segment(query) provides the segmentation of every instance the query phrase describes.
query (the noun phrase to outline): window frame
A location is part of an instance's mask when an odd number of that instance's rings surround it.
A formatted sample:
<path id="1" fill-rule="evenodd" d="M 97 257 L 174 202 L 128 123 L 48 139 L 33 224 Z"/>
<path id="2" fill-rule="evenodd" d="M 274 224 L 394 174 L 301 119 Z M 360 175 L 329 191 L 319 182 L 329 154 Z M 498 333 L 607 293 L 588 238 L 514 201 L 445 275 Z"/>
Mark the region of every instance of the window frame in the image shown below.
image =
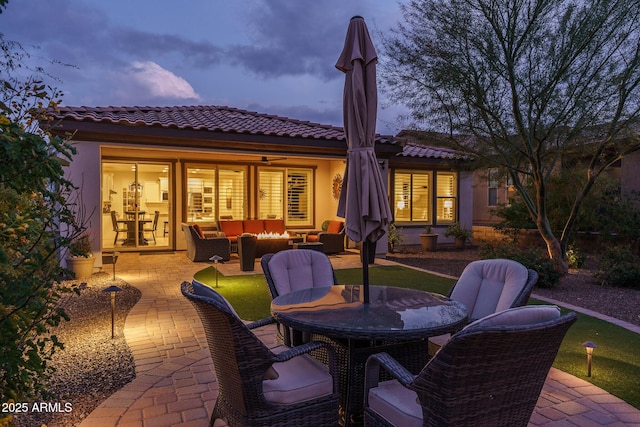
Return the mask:
<path id="1" fill-rule="evenodd" d="M 391 183 L 390 188 L 392 193 L 390 196 L 393 204 L 392 208 L 394 215 L 394 223 L 406 225 L 449 225 L 458 221 L 459 215 L 459 185 L 460 177 L 458 171 L 448 171 L 433 169 L 418 169 L 397 167 L 391 169 Z M 428 201 L 428 219 L 413 219 L 413 175 L 428 175 Z M 409 204 L 409 219 L 397 220 L 396 213 L 397 204 L 400 200 L 396 196 L 398 174 L 410 174 L 409 187 L 410 193 L 407 201 L 404 202 Z M 438 195 L 438 175 L 453 174 L 455 179 L 453 195 Z M 445 199 L 453 199 L 453 216 L 451 220 L 438 219 L 438 202 Z"/>
<path id="2" fill-rule="evenodd" d="M 213 175 L 213 179 L 208 181 L 206 185 L 202 184 L 202 191 L 201 196 L 203 209 L 202 213 L 205 213 L 204 209 L 206 204 L 211 208 L 211 212 L 205 212 L 211 214 L 212 220 L 204 220 L 203 223 L 207 224 L 211 223 L 216 224 L 221 215 L 221 207 L 224 203 L 225 209 L 229 209 L 238 210 L 238 204 L 242 212 L 242 220 L 248 216 L 249 180 L 249 171 L 247 167 L 243 165 L 189 162 L 184 164 L 182 176 L 183 180 L 182 217 L 188 222 L 194 221 L 195 216 L 190 209 L 190 186 L 195 187 L 194 183 L 190 184 L 190 180 L 201 179 L 198 177 L 190 177 L 190 170 L 197 170 L 195 171 L 205 170 Z M 233 171 L 239 170 L 243 173 L 242 182 L 242 192 L 238 198 L 238 190 L 232 188 L 230 196 L 227 196 L 229 188 L 221 189 L 220 176 L 221 171 Z M 205 203 L 205 197 L 213 197 L 211 203 Z M 229 205 L 229 198 L 231 202 Z"/>

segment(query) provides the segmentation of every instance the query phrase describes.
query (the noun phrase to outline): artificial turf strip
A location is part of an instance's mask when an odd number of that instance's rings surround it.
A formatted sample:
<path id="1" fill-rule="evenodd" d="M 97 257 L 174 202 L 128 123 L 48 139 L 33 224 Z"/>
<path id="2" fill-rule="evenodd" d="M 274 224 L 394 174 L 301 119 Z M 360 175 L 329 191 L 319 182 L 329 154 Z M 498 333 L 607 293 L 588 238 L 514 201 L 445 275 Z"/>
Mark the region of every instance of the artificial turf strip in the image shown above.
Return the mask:
<path id="1" fill-rule="evenodd" d="M 212 267 L 208 267 L 194 274 L 195 279 L 210 286 L 226 298 L 240 317 L 244 320 L 252 321 L 262 319 L 270 316 L 270 309 L 271 297 L 263 274 L 235 276 L 228 276 L 218 275 L 218 288 L 215 287 L 215 269 Z"/>
<path id="2" fill-rule="evenodd" d="M 569 330 L 563 341 L 553 366 L 591 383 L 622 399 L 640 410 L 640 335 L 616 325 L 578 312 L 578 320 Z M 593 353 L 592 368 L 592 376 L 587 378 L 587 358 L 586 351 L 582 344 L 587 341 L 593 341 L 597 346 Z M 531 299 L 530 304 L 536 303 L 547 304 L 544 302 Z M 571 311 L 563 308 L 563 313 Z"/>
<path id="3" fill-rule="evenodd" d="M 578 313 L 578 320 L 569 330 L 562 344 L 553 366 L 561 370 L 591 383 L 622 399 L 640 410 L 640 335 L 597 318 Z M 270 304 L 271 300 L 263 274 L 258 273 L 254 275 L 232 276 L 218 276 L 219 292 L 230 302 L 241 318 L 248 320 L 256 320 L 270 316 Z M 369 268 L 370 284 L 403 287 L 445 294 L 456 281 L 402 266 L 376 266 Z M 362 282 L 362 270 L 358 268 L 350 269 L 336 270 L 337 281 L 342 284 L 358 284 Z M 598 346 L 593 353 L 592 377 L 586 377 L 586 352 L 582 344 L 586 341 L 592 341 Z M 213 267 L 209 267 L 195 274 L 196 279 L 215 288 L 215 271 Z M 529 304 L 547 304 L 542 301 L 531 299 Z M 535 353 L 535 347 L 530 350 Z"/>

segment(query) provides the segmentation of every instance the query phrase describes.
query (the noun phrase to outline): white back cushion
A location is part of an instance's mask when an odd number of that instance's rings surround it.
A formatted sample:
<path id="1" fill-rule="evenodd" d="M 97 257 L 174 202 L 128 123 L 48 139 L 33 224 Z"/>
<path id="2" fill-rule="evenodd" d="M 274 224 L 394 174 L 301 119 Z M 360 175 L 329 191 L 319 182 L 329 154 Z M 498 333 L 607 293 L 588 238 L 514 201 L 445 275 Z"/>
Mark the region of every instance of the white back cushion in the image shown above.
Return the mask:
<path id="1" fill-rule="evenodd" d="M 239 318 L 235 310 L 227 300 L 221 295 L 209 286 L 205 284 L 194 279 L 192 282 L 192 286 L 195 294 L 204 297 L 209 298 L 216 301 L 220 304 L 227 307 L 232 314 Z"/>
<path id="2" fill-rule="evenodd" d="M 295 250 L 287 250 L 279 252 L 273 255 L 268 264 L 272 279 L 279 295 L 286 294 L 297 290 L 314 287 L 334 286 L 333 269 L 331 263 L 326 254 L 317 251 L 300 249 Z"/>
<path id="3" fill-rule="evenodd" d="M 472 330 L 484 327 L 501 326 L 524 326 L 533 325 L 549 321 L 554 320 L 560 317 L 560 311 L 559 307 L 552 305 L 531 305 L 527 306 L 518 307 L 495 313 L 475 321 L 466 326 L 463 330 Z"/>
<path id="4" fill-rule="evenodd" d="M 466 305 L 470 320 L 475 320 L 486 316 L 492 313 L 508 309 L 525 286 L 528 278 L 528 272 L 526 267 L 516 261 L 504 259 L 493 259 L 470 262 L 465 269 L 459 279 L 451 295 L 451 299 Z"/>

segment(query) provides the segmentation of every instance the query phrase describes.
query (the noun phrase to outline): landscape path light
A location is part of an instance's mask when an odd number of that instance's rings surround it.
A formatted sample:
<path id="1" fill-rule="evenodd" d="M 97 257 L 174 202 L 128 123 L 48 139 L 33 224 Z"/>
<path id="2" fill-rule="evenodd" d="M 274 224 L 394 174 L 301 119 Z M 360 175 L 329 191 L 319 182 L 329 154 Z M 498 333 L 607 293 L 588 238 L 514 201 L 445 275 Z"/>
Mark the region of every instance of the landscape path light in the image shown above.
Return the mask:
<path id="1" fill-rule="evenodd" d="M 116 279 L 116 263 L 120 254 L 119 252 L 115 251 L 112 252 L 113 278 L 114 282 Z"/>
<path id="2" fill-rule="evenodd" d="M 112 285 L 102 291 L 110 293 L 111 303 L 111 338 L 113 339 L 115 335 L 115 326 L 114 328 L 115 320 L 115 299 L 116 293 L 121 291 L 122 290 L 119 286 Z"/>
<path id="3" fill-rule="evenodd" d="M 592 358 L 593 350 L 598 347 L 597 346 L 596 344 L 590 341 L 587 341 L 581 344 L 585 347 L 587 354 L 587 376 L 591 378 L 592 364 Z"/>
<path id="4" fill-rule="evenodd" d="M 218 262 L 223 260 L 223 258 L 216 254 L 209 259 L 214 262 L 215 268 L 215 287 L 218 288 Z"/>

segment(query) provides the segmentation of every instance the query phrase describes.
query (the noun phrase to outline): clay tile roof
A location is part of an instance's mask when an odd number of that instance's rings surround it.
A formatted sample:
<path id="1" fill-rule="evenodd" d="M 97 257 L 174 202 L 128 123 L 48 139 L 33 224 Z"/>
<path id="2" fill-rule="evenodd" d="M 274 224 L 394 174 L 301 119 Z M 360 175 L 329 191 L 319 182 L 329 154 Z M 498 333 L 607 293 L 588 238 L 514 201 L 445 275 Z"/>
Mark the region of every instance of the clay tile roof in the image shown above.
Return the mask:
<path id="1" fill-rule="evenodd" d="M 436 147 L 418 144 L 408 142 L 404 144 L 402 152 L 396 156 L 442 159 L 463 160 L 469 159 L 467 155 L 452 149 L 444 147 Z"/>
<path id="2" fill-rule="evenodd" d="M 52 113 L 54 119 L 130 125 L 135 126 L 147 126 L 245 134 L 278 136 L 333 140 L 345 140 L 344 128 L 260 113 L 223 106 L 197 106 L 143 107 L 60 107 L 58 113 Z M 395 143 L 390 137 L 377 136 L 377 143 Z"/>

